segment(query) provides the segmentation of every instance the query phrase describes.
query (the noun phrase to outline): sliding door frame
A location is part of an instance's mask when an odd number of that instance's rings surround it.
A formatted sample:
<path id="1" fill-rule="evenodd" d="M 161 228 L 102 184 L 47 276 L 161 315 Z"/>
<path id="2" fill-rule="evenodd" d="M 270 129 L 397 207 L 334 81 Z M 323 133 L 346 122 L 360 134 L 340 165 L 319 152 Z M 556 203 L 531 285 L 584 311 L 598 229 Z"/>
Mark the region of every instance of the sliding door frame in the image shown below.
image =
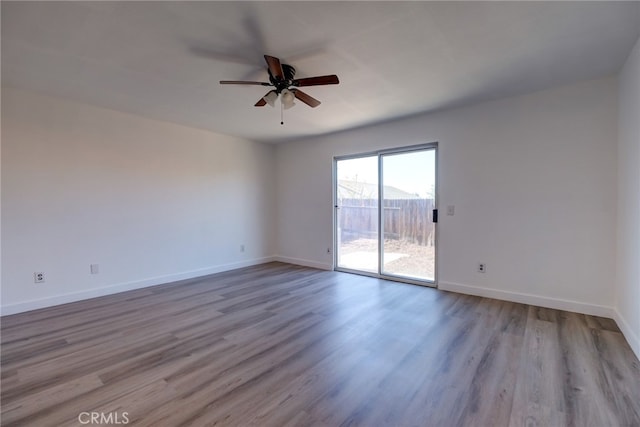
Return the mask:
<path id="1" fill-rule="evenodd" d="M 439 228 L 436 223 L 434 230 L 434 243 L 435 247 L 434 264 L 434 281 L 417 279 L 397 275 L 383 274 L 383 245 L 384 241 L 383 218 L 383 176 L 382 161 L 384 155 L 406 153 L 429 150 L 434 150 L 435 162 L 434 174 L 435 182 L 434 209 L 438 210 L 439 185 L 438 172 L 439 156 L 438 141 L 422 144 L 392 148 L 342 156 L 334 156 L 333 161 L 332 179 L 333 205 L 333 265 L 335 271 L 357 274 L 406 283 L 437 288 L 438 278 L 438 255 L 439 249 L 438 240 Z M 337 166 L 337 161 L 377 156 L 378 174 L 378 262 L 377 273 L 351 269 L 338 266 L 338 249 L 338 215 L 339 211 L 337 185 L 338 187 Z"/>

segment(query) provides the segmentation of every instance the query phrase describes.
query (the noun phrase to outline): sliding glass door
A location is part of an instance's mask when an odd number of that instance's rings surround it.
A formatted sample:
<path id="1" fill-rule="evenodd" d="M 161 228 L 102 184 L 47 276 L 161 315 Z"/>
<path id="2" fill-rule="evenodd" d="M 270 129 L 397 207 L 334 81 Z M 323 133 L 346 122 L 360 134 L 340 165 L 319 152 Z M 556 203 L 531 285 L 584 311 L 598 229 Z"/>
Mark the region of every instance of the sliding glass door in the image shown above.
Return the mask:
<path id="1" fill-rule="evenodd" d="M 336 269 L 420 283 L 435 283 L 435 271 L 436 237 L 433 213 L 436 208 L 436 144 L 392 150 L 345 158 L 335 158 L 335 237 Z"/>
<path id="2" fill-rule="evenodd" d="M 432 213 L 435 208 L 435 149 L 422 150 L 381 155 L 381 175 L 382 179 L 381 194 L 382 208 L 381 212 L 382 236 L 381 256 L 382 260 L 381 273 L 385 275 L 400 276 L 418 280 L 435 281 L 435 225 L 433 221 Z"/>
<path id="3" fill-rule="evenodd" d="M 336 235 L 336 255 L 337 266 L 346 269 L 378 274 L 379 270 L 379 241 L 378 232 L 379 218 L 378 211 L 379 207 L 378 156 L 366 156 L 362 157 L 340 160 L 336 161 L 336 206 L 337 210 L 336 223 L 338 231 Z"/>

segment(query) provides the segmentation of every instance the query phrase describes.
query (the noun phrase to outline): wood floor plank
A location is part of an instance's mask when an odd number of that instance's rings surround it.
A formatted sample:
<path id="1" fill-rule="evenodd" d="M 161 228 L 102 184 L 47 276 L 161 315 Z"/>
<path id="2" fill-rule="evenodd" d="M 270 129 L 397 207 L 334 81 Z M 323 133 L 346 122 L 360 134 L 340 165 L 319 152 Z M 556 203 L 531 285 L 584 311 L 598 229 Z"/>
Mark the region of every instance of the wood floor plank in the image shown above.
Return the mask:
<path id="1" fill-rule="evenodd" d="M 345 273 L 324 271 L 281 263 L 270 263 L 1 318 L 1 413 L 3 426 L 78 426 L 81 411 L 126 415 L 131 426 L 217 425 L 222 426 L 640 426 L 640 364 L 613 320 L 609 319 L 465 295 Z"/>
<path id="2" fill-rule="evenodd" d="M 14 420 L 23 419 L 31 415 L 34 407 L 43 408 L 60 405 L 69 400 L 85 394 L 102 386 L 103 384 L 99 377 L 93 373 L 80 378 L 48 388 L 42 391 L 26 395 L 9 403 L 3 403 L 2 415 L 3 425 L 7 425 Z"/>
<path id="3" fill-rule="evenodd" d="M 536 308 L 530 307 L 528 315 L 528 322 L 520 357 L 516 389 L 514 393 L 512 410 L 509 424 L 514 426 L 523 425 L 544 426 L 565 425 L 565 407 L 563 391 L 563 372 L 561 364 L 562 356 L 558 336 L 558 323 L 545 320 L 540 320 Z M 542 317 L 548 319 L 549 315 Z"/>

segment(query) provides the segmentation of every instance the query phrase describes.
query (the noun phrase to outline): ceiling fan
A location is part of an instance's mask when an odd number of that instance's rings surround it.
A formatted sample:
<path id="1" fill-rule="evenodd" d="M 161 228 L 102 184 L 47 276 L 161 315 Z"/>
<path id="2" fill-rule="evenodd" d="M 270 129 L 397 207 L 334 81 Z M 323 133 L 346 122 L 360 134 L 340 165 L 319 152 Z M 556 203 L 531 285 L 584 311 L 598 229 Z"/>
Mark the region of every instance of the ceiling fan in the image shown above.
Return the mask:
<path id="1" fill-rule="evenodd" d="M 313 108 L 317 107 L 321 102 L 302 91 L 297 87 L 338 84 L 340 79 L 335 75 L 329 75 L 297 79 L 294 78 L 296 71 L 293 66 L 286 64 L 281 64 L 280 59 L 269 55 L 264 55 L 267 64 L 267 68 L 269 76 L 269 82 L 242 81 L 222 80 L 219 84 L 252 85 L 270 86 L 276 88 L 270 91 L 256 102 L 255 107 L 261 107 L 268 104 L 273 106 L 280 95 L 282 106 L 286 109 L 291 108 L 294 104 L 294 100 L 297 99 Z"/>

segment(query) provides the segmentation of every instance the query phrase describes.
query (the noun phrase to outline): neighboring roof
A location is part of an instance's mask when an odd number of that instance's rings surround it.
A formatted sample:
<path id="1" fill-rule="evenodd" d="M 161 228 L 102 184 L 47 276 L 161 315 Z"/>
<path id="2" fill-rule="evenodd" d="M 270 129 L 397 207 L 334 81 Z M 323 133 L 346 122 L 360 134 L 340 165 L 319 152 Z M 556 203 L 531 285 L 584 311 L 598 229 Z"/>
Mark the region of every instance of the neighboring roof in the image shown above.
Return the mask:
<path id="1" fill-rule="evenodd" d="M 347 180 L 338 180 L 338 198 L 355 199 L 368 199 L 377 197 L 378 185 L 376 184 L 364 183 L 362 182 Z M 386 185 L 383 189 L 385 199 L 391 199 L 395 200 L 400 199 L 420 199 L 419 195 L 414 193 L 410 193 L 395 187 Z"/>

